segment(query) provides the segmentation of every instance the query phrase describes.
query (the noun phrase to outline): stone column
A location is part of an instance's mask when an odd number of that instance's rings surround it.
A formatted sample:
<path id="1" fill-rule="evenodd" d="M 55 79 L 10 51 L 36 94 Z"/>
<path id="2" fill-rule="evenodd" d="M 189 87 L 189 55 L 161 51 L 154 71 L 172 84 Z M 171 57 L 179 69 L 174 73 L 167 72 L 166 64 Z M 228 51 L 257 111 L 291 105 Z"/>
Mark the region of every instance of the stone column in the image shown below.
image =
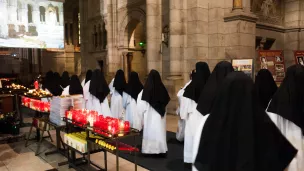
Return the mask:
<path id="1" fill-rule="evenodd" d="M 60 26 L 63 26 L 64 24 L 64 13 L 63 4 L 64 3 L 60 4 L 58 9 L 59 11 L 59 22 Z M 80 1 L 79 3 L 81 3 Z M 80 7 L 81 9 L 81 6 Z"/>
<path id="2" fill-rule="evenodd" d="M 286 67 L 287 67 L 295 63 L 294 56 L 294 50 L 302 50 L 304 47 L 304 30 L 303 32 L 304 24 L 304 11 L 303 7 L 304 3 L 302 0 L 294 0 L 292 1 L 284 1 L 285 5 L 285 10 L 284 8 L 285 16 L 284 23 L 286 31 L 285 33 L 284 52 L 285 61 Z"/>
<path id="3" fill-rule="evenodd" d="M 183 28 L 183 14 L 182 9 L 183 11 L 183 4 L 179 1 L 181 0 L 170 0 L 169 3 L 170 10 L 169 17 L 170 15 L 169 24 L 170 31 L 169 34 L 170 34 L 169 38 L 170 58 L 170 76 L 181 76 L 182 71 L 181 68 L 181 62 L 184 52 L 183 54 L 184 46 L 184 37 L 185 31 Z"/>
<path id="4" fill-rule="evenodd" d="M 117 5 L 115 0 L 114 1 L 110 0 L 107 0 L 107 4 L 108 12 L 106 18 L 107 41 L 107 49 L 108 55 L 106 64 L 107 68 L 105 68 L 108 72 L 108 79 L 113 78 L 116 72 L 121 66 L 122 62 L 121 61 L 121 56 L 118 55 L 117 50 L 117 45 L 116 40 L 117 32 L 116 28 L 117 24 L 116 17 L 116 9 Z"/>
<path id="5" fill-rule="evenodd" d="M 147 37 L 146 35 L 147 41 L 147 48 L 146 52 L 147 56 L 147 72 L 148 74 L 151 69 L 154 69 L 160 72 L 161 75 L 162 71 L 162 62 L 161 49 L 162 39 L 161 41 L 162 25 L 161 5 L 162 0 L 146 0 L 146 31 Z"/>
<path id="6" fill-rule="evenodd" d="M 224 32 L 225 57 L 229 59 L 255 59 L 256 53 L 255 45 L 256 35 L 256 25 L 257 17 L 251 13 L 241 10 L 243 9 L 242 5 L 242 1 L 234 0 L 232 8 L 232 12 L 225 15 L 224 18 L 225 23 Z"/>

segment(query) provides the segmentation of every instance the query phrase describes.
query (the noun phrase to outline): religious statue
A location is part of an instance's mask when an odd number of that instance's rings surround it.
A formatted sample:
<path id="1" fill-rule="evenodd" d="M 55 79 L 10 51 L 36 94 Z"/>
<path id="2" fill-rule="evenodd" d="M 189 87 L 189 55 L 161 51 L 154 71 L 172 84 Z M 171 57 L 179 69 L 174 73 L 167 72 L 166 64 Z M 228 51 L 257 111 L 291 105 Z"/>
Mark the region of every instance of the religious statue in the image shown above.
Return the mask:
<path id="1" fill-rule="evenodd" d="M 273 15 L 277 14 L 276 13 L 276 5 L 274 1 L 275 0 L 266 0 L 262 3 L 261 10 L 264 16 Z"/>

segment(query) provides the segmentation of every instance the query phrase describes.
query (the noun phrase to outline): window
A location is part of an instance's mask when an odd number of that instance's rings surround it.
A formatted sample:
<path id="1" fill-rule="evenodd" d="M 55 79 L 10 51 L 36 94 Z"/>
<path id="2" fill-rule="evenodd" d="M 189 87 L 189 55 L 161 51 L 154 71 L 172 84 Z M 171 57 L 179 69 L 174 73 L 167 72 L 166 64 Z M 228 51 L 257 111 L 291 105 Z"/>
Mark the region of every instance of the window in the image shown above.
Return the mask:
<path id="1" fill-rule="evenodd" d="M 99 42 L 99 46 L 102 47 L 102 43 L 103 45 L 102 40 L 102 32 L 101 25 L 99 24 L 98 28 L 99 36 L 98 34 Z"/>
<path id="2" fill-rule="evenodd" d="M 27 6 L 28 8 L 28 23 L 33 23 L 32 16 L 33 9 L 31 5 L 28 4 Z"/>
<path id="3" fill-rule="evenodd" d="M 59 8 L 57 7 L 55 7 L 56 13 L 57 22 L 59 23 L 60 22 L 59 15 Z"/>
<path id="4" fill-rule="evenodd" d="M 46 11 L 45 7 L 41 6 L 39 7 L 40 15 L 40 22 L 45 22 L 45 15 Z"/>

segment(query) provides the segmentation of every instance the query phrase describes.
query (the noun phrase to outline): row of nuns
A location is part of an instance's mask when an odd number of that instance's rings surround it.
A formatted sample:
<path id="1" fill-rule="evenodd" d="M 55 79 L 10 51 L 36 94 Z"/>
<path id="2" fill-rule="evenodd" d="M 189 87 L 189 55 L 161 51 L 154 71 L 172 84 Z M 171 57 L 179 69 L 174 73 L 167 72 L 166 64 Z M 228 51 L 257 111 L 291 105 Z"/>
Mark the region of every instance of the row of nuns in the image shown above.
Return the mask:
<path id="1" fill-rule="evenodd" d="M 155 70 L 151 70 L 144 86 L 142 85 L 137 72 L 130 72 L 128 84 L 126 82 L 123 70 L 118 70 L 114 78 L 108 86 L 103 73 L 99 70 L 94 71 L 91 78 L 87 79 L 91 75 L 91 71 L 89 70 L 86 77 L 84 87 L 84 96 L 86 103 L 86 109 L 97 111 L 105 116 L 109 116 L 117 118 L 125 117 L 125 120 L 129 121 L 131 126 L 139 130 L 143 130 L 142 153 L 145 154 L 164 154 L 168 151 L 166 139 L 166 107 L 170 100 L 169 95 L 161 79 L 159 72 Z M 111 96 L 110 105 L 108 99 L 109 94 Z"/>
<path id="2" fill-rule="evenodd" d="M 258 72 L 254 83 L 252 79 L 242 72 L 235 72 L 230 62 L 223 61 L 217 64 L 211 75 L 207 63 L 201 62 L 197 62 L 195 72 L 192 72 L 190 81 L 177 94 L 180 105 L 177 112 L 181 119 L 185 121 L 184 144 L 184 163 L 192 165 L 192 170 L 209 171 L 231 171 L 235 170 L 248 171 L 304 171 L 304 165 L 304 67 L 300 65 L 295 65 L 288 68 L 285 79 L 278 89 L 271 73 L 267 70 L 263 69 Z"/>

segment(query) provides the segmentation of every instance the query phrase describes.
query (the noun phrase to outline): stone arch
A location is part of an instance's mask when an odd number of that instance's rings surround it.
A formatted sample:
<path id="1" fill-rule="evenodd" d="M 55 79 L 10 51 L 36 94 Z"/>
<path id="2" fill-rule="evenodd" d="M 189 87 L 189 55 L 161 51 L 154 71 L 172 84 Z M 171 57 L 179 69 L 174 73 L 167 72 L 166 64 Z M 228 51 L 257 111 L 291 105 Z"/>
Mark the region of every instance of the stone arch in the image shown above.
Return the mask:
<path id="1" fill-rule="evenodd" d="M 131 10 L 127 13 L 122 21 L 119 26 L 120 30 L 119 29 L 119 34 L 118 38 L 119 42 L 119 47 L 123 47 L 126 46 L 126 42 L 128 42 L 128 38 L 126 41 L 125 39 L 127 38 L 126 36 L 128 33 L 128 26 L 132 26 L 132 24 L 135 30 L 137 24 L 141 22 L 142 22 L 144 26 L 146 26 L 146 14 L 142 9 L 138 8 Z M 143 28 L 145 29 L 145 27 Z"/>

